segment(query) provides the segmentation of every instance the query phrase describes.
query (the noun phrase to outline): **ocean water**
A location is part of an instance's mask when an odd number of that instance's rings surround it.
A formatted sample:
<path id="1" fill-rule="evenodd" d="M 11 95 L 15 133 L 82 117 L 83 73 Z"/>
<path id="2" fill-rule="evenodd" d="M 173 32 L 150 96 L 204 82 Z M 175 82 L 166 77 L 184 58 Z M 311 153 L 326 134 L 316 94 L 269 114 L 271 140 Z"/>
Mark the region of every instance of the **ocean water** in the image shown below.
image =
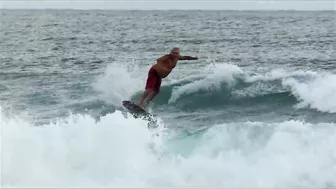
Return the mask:
<path id="1" fill-rule="evenodd" d="M 336 37 L 335 12 L 264 11 L 260 12 L 242 11 L 106 11 L 42 10 L 1 10 L 0 59 L 1 187 L 181 187 L 266 188 L 303 187 L 316 188 L 336 187 Z M 157 58 L 169 52 L 172 47 L 180 47 L 182 55 L 198 56 L 198 61 L 180 61 L 171 75 L 163 80 L 161 92 L 148 110 L 157 117 L 157 128 L 151 129 L 147 127 L 148 121 L 134 118 L 120 105 L 122 100 L 138 101 L 144 88 L 148 70 Z"/>

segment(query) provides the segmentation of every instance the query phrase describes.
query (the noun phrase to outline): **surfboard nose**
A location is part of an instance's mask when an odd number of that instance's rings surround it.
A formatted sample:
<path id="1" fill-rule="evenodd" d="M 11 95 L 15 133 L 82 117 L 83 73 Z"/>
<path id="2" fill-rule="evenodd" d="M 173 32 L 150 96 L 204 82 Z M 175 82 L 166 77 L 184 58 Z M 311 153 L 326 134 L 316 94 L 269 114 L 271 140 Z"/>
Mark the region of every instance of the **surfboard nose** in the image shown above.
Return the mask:
<path id="1" fill-rule="evenodd" d="M 130 102 L 128 101 L 122 101 L 122 104 L 125 105 L 130 104 Z"/>

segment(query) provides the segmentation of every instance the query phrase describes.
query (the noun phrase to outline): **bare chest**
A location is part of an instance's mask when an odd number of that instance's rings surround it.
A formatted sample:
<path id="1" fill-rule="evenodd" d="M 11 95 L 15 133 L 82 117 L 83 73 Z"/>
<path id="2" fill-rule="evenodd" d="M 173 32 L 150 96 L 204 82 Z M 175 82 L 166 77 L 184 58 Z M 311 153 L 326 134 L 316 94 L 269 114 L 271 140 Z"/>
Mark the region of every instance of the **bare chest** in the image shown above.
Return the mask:
<path id="1" fill-rule="evenodd" d="M 175 68 L 176 64 L 177 64 L 177 60 L 169 59 L 165 62 L 165 64 L 166 66 L 171 69 Z"/>

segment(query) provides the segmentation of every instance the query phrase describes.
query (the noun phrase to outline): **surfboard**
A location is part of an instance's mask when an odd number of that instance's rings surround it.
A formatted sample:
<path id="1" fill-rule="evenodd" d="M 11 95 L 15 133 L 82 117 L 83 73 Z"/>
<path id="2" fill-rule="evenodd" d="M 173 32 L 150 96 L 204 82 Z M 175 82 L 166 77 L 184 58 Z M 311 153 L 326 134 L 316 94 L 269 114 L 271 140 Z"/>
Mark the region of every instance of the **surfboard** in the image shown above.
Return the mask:
<path id="1" fill-rule="evenodd" d="M 143 109 L 143 108 L 131 101 L 125 101 L 127 100 L 123 101 L 122 102 L 123 106 L 129 110 L 131 114 L 132 113 L 141 114 L 145 114 L 147 113 L 146 110 Z"/>
<path id="2" fill-rule="evenodd" d="M 156 122 L 156 120 L 153 115 L 149 113 L 141 107 L 135 103 L 131 101 L 125 100 L 123 101 L 122 102 L 123 106 L 136 118 L 142 118 L 149 121 L 148 126 L 149 127 L 154 128 L 152 127 L 157 127 Z"/>

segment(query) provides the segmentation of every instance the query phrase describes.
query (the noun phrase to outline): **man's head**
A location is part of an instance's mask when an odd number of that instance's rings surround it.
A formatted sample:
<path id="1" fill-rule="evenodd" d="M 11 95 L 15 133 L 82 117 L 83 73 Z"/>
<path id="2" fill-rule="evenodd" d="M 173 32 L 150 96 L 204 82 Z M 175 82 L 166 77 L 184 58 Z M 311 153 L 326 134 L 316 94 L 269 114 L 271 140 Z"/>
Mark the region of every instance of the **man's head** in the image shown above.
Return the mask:
<path id="1" fill-rule="evenodd" d="M 180 52 L 179 48 L 176 47 L 172 49 L 170 53 L 172 56 L 176 58 L 180 56 Z"/>

